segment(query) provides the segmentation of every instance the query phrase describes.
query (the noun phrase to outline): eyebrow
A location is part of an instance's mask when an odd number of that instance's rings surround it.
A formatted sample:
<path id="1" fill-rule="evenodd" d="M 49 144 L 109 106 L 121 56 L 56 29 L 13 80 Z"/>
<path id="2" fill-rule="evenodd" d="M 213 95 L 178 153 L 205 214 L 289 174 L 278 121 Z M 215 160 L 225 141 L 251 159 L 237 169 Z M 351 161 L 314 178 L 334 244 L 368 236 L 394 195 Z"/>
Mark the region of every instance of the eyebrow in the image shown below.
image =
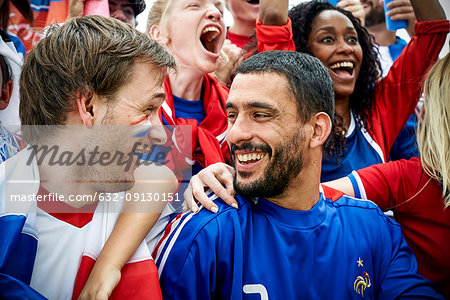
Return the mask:
<path id="1" fill-rule="evenodd" d="M 335 28 L 331 26 L 326 26 L 328 27 L 323 27 L 318 29 L 317 32 L 322 31 L 335 31 Z M 346 29 L 347 30 L 355 31 L 357 30 L 353 27 L 348 26 Z"/>
<path id="2" fill-rule="evenodd" d="M 244 106 L 246 108 L 260 108 L 272 111 L 278 111 L 274 107 L 263 102 L 248 102 L 250 103 L 245 103 Z M 226 109 L 231 108 L 236 108 L 236 107 L 233 103 L 229 102 L 226 102 L 225 107 Z"/>
<path id="3" fill-rule="evenodd" d="M 166 98 L 166 94 L 164 93 L 156 93 L 151 96 L 154 98 Z"/>

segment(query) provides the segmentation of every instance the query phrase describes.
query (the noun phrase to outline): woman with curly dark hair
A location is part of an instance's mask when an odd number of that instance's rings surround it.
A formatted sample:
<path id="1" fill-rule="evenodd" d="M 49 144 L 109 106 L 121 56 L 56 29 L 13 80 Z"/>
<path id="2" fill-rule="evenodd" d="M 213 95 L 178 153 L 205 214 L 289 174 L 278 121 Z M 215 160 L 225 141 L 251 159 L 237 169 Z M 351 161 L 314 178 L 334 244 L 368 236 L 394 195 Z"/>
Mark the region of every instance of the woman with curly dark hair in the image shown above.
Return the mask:
<path id="1" fill-rule="evenodd" d="M 336 117 L 330 145 L 326 151 L 328 155 L 324 158 L 322 168 L 322 182 L 348 175 L 353 170 L 357 170 L 370 165 L 386 161 L 393 143 L 409 117 L 413 111 L 420 94 L 420 84 L 424 75 L 430 66 L 437 58 L 449 29 L 449 24 L 444 13 L 438 2 L 434 0 L 428 8 L 418 1 L 411 1 L 418 19 L 418 31 L 400 57 L 395 63 L 391 72 L 385 79 L 380 80 L 380 65 L 370 34 L 352 14 L 326 2 L 314 1 L 300 4 L 290 10 L 288 15 L 292 22 L 293 41 L 295 45 L 296 51 L 308 53 L 320 59 L 328 69 L 335 86 L 335 103 Z"/>

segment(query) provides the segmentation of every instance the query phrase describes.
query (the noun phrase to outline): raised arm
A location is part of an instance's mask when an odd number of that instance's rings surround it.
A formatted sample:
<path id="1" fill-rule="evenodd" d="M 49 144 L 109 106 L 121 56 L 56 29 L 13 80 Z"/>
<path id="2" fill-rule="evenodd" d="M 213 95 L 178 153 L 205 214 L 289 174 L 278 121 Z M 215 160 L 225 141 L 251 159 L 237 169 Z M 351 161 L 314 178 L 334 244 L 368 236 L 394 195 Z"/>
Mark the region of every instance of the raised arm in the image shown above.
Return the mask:
<path id="1" fill-rule="evenodd" d="M 374 125 L 373 131 L 375 140 L 380 144 L 384 144 L 384 154 L 387 159 L 392 146 L 399 133 L 414 110 L 422 92 L 421 86 L 424 76 L 430 67 L 434 64 L 438 57 L 450 28 L 449 21 L 445 19 L 445 15 L 438 1 L 438 0 L 423 1 L 417 0 L 412 0 L 411 3 L 418 21 L 415 29 L 415 33 L 408 45 L 403 49 L 402 53 L 394 62 L 387 76 L 377 85 L 376 94 L 375 109 L 372 117 Z"/>
<path id="2" fill-rule="evenodd" d="M 260 3 L 259 14 L 259 18 L 262 24 L 267 25 L 273 25 L 277 26 L 286 25 L 288 18 L 288 0 L 261 0 Z"/>
<path id="3" fill-rule="evenodd" d="M 159 193 L 159 199 L 166 199 L 168 194 L 174 191 L 178 183 L 176 178 L 170 170 L 164 166 L 157 166 L 153 165 L 147 166 L 140 166 L 134 173 L 136 181 L 135 186 L 127 193 L 131 193 L 130 202 L 125 202 L 122 211 L 114 228 L 99 256 L 80 295 L 80 299 L 108 299 L 114 289 L 121 279 L 121 270 L 130 259 L 158 219 L 162 210 L 167 203 L 163 201 L 152 201 L 146 202 L 134 200 L 142 200 L 149 194 L 154 195 Z"/>
<path id="4" fill-rule="evenodd" d="M 430 0 L 426 1 L 422 0 L 411 0 L 411 4 L 414 10 L 415 15 L 418 21 L 422 22 L 423 21 L 428 21 L 446 19 L 445 13 L 443 9 L 438 0 Z"/>
<path id="5" fill-rule="evenodd" d="M 256 24 L 256 35 L 258 42 L 258 52 L 261 52 L 273 50 L 282 50 L 295 51 L 295 45 L 292 39 L 292 26 L 288 16 L 288 0 L 260 0 L 259 17 Z"/>

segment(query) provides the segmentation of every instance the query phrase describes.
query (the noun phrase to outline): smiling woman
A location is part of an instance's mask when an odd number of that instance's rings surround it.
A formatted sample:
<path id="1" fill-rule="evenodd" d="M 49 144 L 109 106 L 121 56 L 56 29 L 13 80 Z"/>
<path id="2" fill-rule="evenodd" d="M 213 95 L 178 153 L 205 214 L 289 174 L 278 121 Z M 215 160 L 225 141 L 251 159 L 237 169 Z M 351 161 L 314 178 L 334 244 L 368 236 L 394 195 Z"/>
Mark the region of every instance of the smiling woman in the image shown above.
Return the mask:
<path id="1" fill-rule="evenodd" d="M 437 58 L 449 28 L 448 22 L 437 0 L 428 9 L 417 1 L 411 1 L 418 20 L 416 34 L 397 60 L 388 76 L 380 80 L 380 66 L 371 37 L 367 31 L 351 13 L 325 2 L 313 1 L 301 4 L 290 10 L 289 15 L 292 21 L 293 39 L 297 51 L 308 53 L 320 59 L 327 68 L 335 86 L 335 106 L 336 114 L 332 146 L 326 150 L 336 157 L 325 157 L 322 166 L 322 182 L 348 175 L 353 170 L 357 170 L 370 165 L 387 161 L 393 143 L 414 109 L 421 92 L 419 88 L 422 76 Z"/>

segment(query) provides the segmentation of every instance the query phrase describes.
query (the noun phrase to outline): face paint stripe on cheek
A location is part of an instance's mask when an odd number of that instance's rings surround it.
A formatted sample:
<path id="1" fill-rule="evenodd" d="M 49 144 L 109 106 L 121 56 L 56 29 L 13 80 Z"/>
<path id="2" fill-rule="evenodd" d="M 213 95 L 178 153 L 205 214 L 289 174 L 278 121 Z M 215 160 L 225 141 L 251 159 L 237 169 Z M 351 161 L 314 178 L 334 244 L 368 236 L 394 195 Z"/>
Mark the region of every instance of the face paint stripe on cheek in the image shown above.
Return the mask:
<path id="1" fill-rule="evenodd" d="M 150 130 L 152 125 L 148 117 L 146 117 L 147 119 L 143 124 L 137 125 L 135 125 L 139 123 L 143 121 L 142 120 L 139 122 L 135 122 L 133 126 L 133 128 L 132 133 L 134 134 L 133 137 L 143 137 L 148 134 L 148 133 Z"/>

